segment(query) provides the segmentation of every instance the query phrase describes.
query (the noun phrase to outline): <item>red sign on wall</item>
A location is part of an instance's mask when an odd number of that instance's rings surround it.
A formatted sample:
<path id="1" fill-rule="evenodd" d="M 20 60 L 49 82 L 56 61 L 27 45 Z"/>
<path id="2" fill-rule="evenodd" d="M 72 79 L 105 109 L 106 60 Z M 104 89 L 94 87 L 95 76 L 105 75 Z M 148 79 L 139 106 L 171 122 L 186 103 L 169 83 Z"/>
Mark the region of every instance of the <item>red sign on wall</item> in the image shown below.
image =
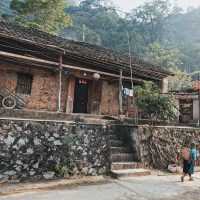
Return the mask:
<path id="1" fill-rule="evenodd" d="M 200 90 L 200 81 L 194 81 L 193 84 L 193 90 Z"/>

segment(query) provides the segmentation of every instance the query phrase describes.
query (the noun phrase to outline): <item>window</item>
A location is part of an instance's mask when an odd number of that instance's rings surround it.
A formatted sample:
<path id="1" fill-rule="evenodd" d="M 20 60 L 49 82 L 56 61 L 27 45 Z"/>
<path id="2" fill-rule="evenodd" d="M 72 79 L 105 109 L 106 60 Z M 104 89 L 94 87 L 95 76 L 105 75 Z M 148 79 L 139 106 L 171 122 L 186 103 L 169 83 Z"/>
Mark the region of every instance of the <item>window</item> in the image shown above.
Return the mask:
<path id="1" fill-rule="evenodd" d="M 31 94 L 32 84 L 33 79 L 33 75 L 31 74 L 19 73 L 17 74 L 18 76 L 17 86 L 16 89 L 16 93 L 23 94 Z"/>

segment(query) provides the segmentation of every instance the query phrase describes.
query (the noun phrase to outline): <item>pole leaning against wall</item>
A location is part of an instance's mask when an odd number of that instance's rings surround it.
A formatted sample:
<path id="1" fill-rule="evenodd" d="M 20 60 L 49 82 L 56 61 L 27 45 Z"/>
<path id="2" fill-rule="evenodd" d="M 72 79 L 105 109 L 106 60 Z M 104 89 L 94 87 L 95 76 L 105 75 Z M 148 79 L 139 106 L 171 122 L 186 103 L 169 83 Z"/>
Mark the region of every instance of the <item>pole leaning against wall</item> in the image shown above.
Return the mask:
<path id="1" fill-rule="evenodd" d="M 58 112 L 61 112 L 61 99 L 62 85 L 62 65 L 63 59 L 62 55 L 60 55 L 59 60 L 59 80 L 58 95 Z"/>
<path id="2" fill-rule="evenodd" d="M 193 89 L 194 91 L 198 91 L 198 95 L 199 109 L 199 116 L 197 125 L 200 126 L 200 75 L 198 75 L 198 81 L 194 81 L 193 84 Z"/>

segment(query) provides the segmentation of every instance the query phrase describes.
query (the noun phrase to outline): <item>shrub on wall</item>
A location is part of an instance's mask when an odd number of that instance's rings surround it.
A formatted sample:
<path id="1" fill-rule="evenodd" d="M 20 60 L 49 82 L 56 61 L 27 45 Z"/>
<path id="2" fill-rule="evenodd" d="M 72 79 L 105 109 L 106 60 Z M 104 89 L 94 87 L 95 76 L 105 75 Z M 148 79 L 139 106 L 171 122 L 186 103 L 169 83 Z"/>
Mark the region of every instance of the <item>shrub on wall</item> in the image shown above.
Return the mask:
<path id="1" fill-rule="evenodd" d="M 140 109 L 144 111 L 144 113 L 148 116 L 150 124 L 156 124 L 157 120 L 161 120 L 165 122 L 170 122 L 178 113 L 178 109 L 174 103 L 173 98 L 171 95 L 167 94 L 161 94 L 159 88 L 155 83 L 148 81 L 142 86 L 136 86 L 135 89 L 136 98 L 135 100 L 136 104 L 139 108 Z"/>

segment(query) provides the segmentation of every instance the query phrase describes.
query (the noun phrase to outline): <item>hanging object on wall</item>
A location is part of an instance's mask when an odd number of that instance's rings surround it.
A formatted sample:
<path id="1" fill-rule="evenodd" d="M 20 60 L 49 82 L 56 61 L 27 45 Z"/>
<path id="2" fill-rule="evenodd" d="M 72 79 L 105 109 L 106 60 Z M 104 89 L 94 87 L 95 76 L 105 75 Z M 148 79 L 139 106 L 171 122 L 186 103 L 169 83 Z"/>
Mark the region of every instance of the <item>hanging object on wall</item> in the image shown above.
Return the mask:
<path id="1" fill-rule="evenodd" d="M 68 71 L 64 71 L 64 75 L 68 75 L 70 73 Z"/>
<path id="2" fill-rule="evenodd" d="M 95 72 L 92 76 L 93 79 L 98 80 L 100 79 L 100 74 L 96 73 Z"/>
<path id="3" fill-rule="evenodd" d="M 87 84 L 87 80 L 83 79 L 79 79 L 79 83 L 82 84 Z"/>
<path id="4" fill-rule="evenodd" d="M 11 96 L 7 96 L 3 98 L 2 102 L 2 106 L 7 109 L 11 109 L 15 108 L 15 107 L 17 103 L 15 98 Z"/>

